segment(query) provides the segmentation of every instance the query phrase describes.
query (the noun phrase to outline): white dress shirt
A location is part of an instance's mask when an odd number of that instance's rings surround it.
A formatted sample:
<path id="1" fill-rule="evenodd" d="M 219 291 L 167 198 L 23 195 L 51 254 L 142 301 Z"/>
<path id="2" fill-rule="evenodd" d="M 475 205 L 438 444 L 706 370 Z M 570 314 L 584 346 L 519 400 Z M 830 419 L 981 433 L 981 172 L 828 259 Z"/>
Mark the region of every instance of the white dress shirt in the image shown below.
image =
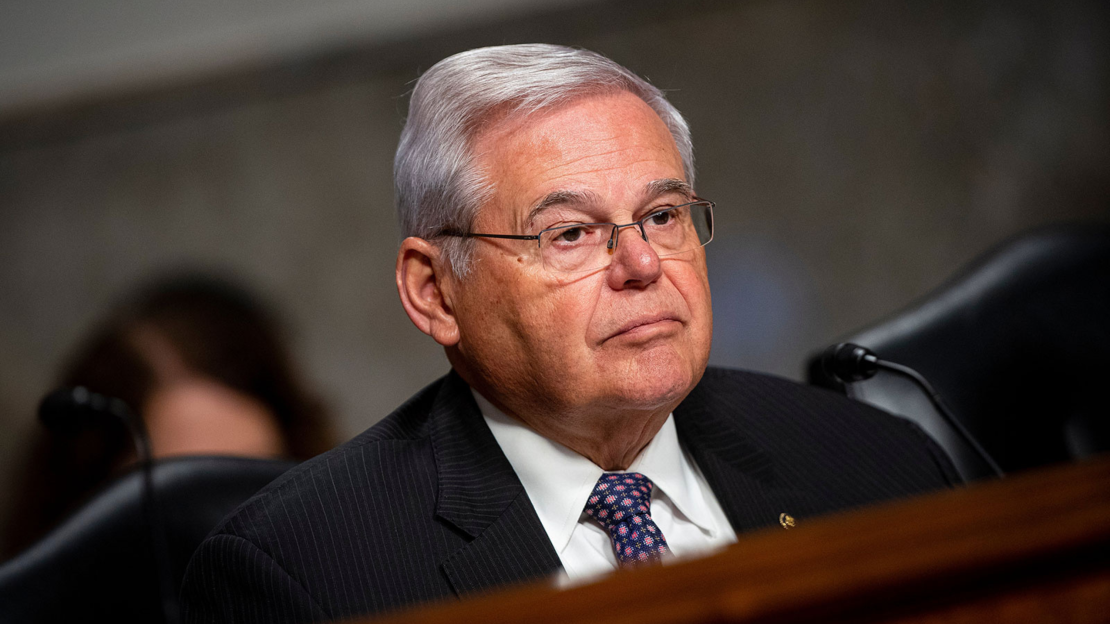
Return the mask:
<path id="1" fill-rule="evenodd" d="M 557 585 L 564 586 L 592 579 L 616 569 L 618 565 L 607 532 L 583 512 L 586 501 L 604 471 L 591 461 L 568 448 L 542 436 L 520 421 L 506 415 L 477 392 L 472 391 L 486 422 L 524 487 L 566 572 L 557 579 Z M 663 534 L 674 557 L 682 558 L 712 553 L 736 541 L 736 535 L 703 475 L 679 443 L 672 413 L 653 439 L 632 463 L 626 472 L 640 472 L 655 483 L 650 509 L 652 518 Z"/>

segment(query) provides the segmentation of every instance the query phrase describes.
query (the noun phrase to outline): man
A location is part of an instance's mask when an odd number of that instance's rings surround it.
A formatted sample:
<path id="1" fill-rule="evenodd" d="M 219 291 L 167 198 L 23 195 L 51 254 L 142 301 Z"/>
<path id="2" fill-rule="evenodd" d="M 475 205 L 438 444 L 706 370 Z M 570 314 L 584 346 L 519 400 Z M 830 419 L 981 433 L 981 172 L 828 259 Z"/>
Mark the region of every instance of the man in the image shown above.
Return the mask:
<path id="1" fill-rule="evenodd" d="M 182 595 L 189 622 L 335 620 L 546 577 L 565 585 L 623 567 L 656 563 L 715 550 L 755 528 L 951 484 L 956 478 L 946 456 L 911 424 L 831 394 L 756 374 L 706 369 L 713 325 L 703 245 L 712 238 L 713 205 L 695 195 L 692 149 L 686 124 L 658 90 L 603 56 L 556 46 L 528 45 L 474 50 L 448 58 L 430 69 L 417 84 L 395 162 L 397 204 L 404 234 L 395 271 L 402 305 L 416 326 L 443 346 L 454 370 L 352 441 L 292 470 L 243 505 L 204 542 L 190 565 Z"/>

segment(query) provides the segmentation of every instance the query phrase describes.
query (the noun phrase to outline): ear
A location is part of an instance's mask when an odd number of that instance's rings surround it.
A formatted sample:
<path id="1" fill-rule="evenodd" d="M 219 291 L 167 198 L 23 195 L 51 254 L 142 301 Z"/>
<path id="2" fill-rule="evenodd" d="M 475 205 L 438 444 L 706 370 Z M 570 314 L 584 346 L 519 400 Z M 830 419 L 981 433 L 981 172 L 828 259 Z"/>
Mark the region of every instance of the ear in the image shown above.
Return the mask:
<path id="1" fill-rule="evenodd" d="M 396 278 L 398 290 L 403 307 L 416 327 L 446 348 L 459 343 L 460 335 L 452 303 L 454 277 L 440 258 L 440 248 L 421 238 L 410 237 L 402 241 L 396 265 Z"/>

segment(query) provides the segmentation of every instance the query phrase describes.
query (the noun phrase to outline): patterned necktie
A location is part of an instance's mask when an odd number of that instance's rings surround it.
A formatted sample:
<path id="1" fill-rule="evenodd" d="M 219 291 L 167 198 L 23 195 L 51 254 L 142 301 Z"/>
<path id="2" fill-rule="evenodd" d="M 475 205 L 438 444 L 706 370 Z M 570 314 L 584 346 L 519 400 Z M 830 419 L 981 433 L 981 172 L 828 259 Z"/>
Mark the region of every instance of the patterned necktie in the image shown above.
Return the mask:
<path id="1" fill-rule="evenodd" d="M 662 533 L 650 516 L 650 504 L 654 483 L 641 473 L 606 473 L 601 476 L 587 502 L 585 512 L 607 530 L 618 562 L 622 567 L 634 564 L 657 562 L 669 549 Z"/>

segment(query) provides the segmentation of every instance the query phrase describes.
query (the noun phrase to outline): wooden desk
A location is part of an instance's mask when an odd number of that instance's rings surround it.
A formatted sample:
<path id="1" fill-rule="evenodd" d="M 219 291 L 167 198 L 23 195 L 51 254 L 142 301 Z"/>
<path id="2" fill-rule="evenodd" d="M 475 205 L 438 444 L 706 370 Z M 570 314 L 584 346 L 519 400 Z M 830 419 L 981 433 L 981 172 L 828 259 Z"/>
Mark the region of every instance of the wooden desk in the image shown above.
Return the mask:
<path id="1" fill-rule="evenodd" d="M 422 607 L 376 621 L 383 623 L 524 623 L 619 624 L 836 621 L 841 622 L 1110 622 L 1110 457 L 1096 461 L 1066 466 L 882 506 L 798 523 L 796 529 L 771 529 L 752 534 L 719 555 L 675 565 L 617 573 L 600 582 L 563 591 L 537 586 L 519 588 L 477 599 Z"/>

